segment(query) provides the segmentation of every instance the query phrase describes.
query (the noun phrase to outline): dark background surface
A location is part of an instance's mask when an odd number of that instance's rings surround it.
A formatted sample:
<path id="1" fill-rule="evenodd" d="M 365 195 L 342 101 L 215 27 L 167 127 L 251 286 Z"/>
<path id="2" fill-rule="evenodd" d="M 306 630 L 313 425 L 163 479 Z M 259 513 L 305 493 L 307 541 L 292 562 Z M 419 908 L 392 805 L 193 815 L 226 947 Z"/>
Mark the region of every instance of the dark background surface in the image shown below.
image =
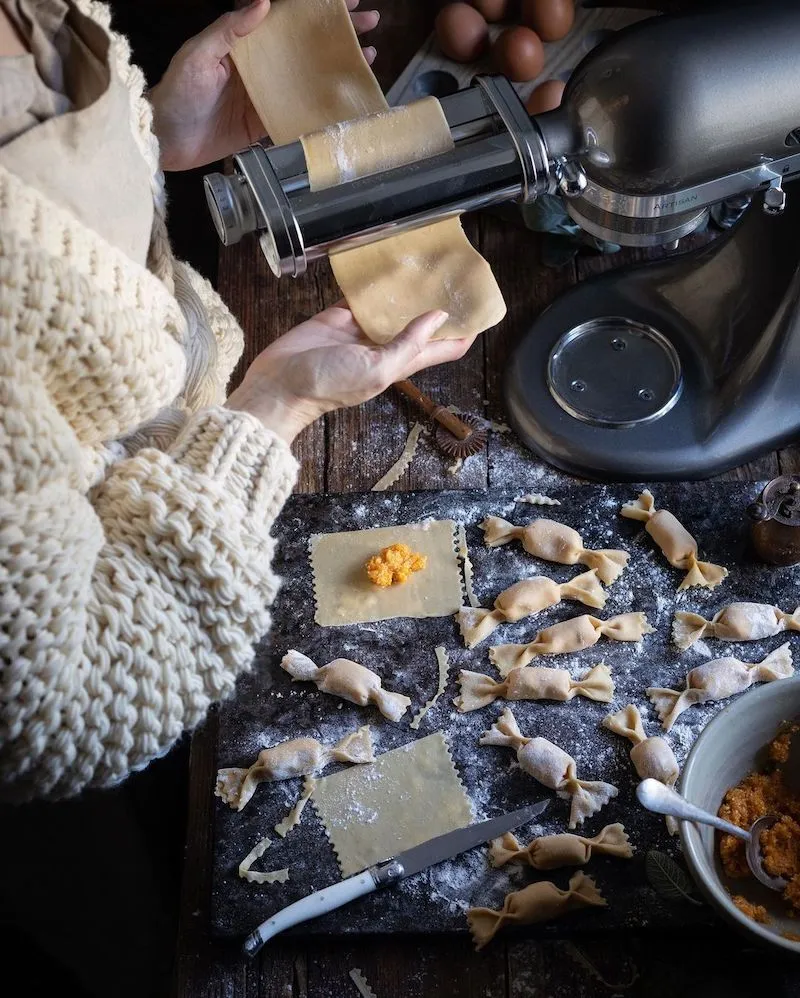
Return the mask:
<path id="1" fill-rule="evenodd" d="M 116 790 L 65 804 L 0 811 L 0 956 L 4 970 L 0 991 L 27 996 L 54 995 L 64 998 L 168 995 L 178 920 L 185 836 L 202 835 L 204 830 L 186 826 L 188 739 L 172 753 Z M 380 950 L 346 945 L 323 947 L 308 955 L 286 945 L 273 953 L 271 960 L 248 969 L 233 956 L 207 951 L 207 958 L 222 967 L 218 977 L 182 974 L 180 995 L 257 995 L 267 998 L 335 998 L 356 993 L 346 976 L 350 967 L 362 965 L 379 998 L 420 994 L 491 998 L 554 998 L 555 994 L 578 998 L 605 994 L 656 995 L 748 996 L 767 991 L 775 996 L 794 995 L 800 967 L 774 955 L 749 949 L 727 933 L 693 942 L 683 934 L 653 936 L 630 932 L 611 946 L 607 938 L 587 939 L 580 949 L 595 971 L 588 968 L 567 941 L 542 948 L 520 944 L 498 947 L 464 970 L 470 959 L 468 946 L 459 942 L 431 948 L 414 939 L 397 939 L 389 959 Z M 130 37 L 135 60 L 144 68 L 149 83 L 156 83 L 176 48 L 230 6 L 225 0 L 112 0 L 115 26 Z M 202 189 L 202 170 L 169 177 L 170 229 L 176 251 L 214 282 L 218 268 L 218 244 L 206 212 Z M 399 8 L 414 10 L 415 32 L 439 4 L 431 0 L 394 0 Z M 189 863 L 183 897 L 190 897 L 199 872 Z M 613 985 L 629 983 L 635 967 L 641 978 L 631 991 Z M 699 7 L 703 0 L 675 0 L 674 7 Z M 633 5 L 650 8 L 664 6 L 645 2 Z M 387 0 L 377 3 L 386 16 Z"/>

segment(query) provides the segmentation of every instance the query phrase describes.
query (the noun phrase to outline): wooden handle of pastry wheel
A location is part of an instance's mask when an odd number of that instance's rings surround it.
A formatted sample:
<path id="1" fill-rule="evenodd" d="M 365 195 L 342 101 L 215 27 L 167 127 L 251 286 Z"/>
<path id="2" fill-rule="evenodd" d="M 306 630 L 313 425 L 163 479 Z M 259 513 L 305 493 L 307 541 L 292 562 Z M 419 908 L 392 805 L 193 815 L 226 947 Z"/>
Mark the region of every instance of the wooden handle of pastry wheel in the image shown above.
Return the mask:
<path id="1" fill-rule="evenodd" d="M 437 421 L 453 434 L 458 440 L 465 440 L 473 431 L 460 419 L 443 406 L 439 405 L 425 395 L 409 380 L 405 380 L 395 383 L 395 388 L 422 408 L 429 416 Z"/>

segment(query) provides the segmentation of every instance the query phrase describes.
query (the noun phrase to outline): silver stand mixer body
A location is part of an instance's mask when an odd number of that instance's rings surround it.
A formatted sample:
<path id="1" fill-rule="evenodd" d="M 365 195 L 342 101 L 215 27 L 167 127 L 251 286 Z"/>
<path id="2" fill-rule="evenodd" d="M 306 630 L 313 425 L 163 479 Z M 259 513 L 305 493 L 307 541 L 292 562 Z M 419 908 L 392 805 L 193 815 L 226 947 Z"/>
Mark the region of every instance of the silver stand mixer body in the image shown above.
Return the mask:
<path id="1" fill-rule="evenodd" d="M 710 210 L 741 220 L 710 246 L 638 267 L 621 269 L 576 287 L 543 313 L 521 340 L 511 360 L 507 379 L 509 416 L 523 441 L 558 467 L 585 475 L 621 478 L 700 478 L 739 464 L 800 434 L 800 407 L 790 388 L 800 377 L 799 281 L 800 213 L 783 187 L 800 175 L 800 3 L 770 1 L 678 17 L 656 17 L 619 32 L 590 53 L 572 74 L 559 109 L 531 120 L 510 84 L 502 78 L 478 78 L 472 88 L 441 99 L 455 145 L 450 153 L 317 192 L 311 190 L 301 143 L 274 149 L 258 144 L 236 156 L 234 177 L 206 177 L 208 199 L 221 239 L 227 244 L 255 231 L 274 274 L 300 276 L 311 259 L 477 208 L 510 202 L 530 203 L 545 195 L 562 197 L 572 218 L 594 236 L 629 246 L 671 246 L 707 222 Z"/>

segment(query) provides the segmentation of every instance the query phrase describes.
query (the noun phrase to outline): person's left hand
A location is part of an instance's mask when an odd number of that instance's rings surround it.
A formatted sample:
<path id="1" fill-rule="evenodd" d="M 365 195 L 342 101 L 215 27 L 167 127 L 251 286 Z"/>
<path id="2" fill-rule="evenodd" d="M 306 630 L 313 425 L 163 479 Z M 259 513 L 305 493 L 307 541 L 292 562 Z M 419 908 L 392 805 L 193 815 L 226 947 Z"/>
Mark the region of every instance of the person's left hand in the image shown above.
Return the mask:
<path id="1" fill-rule="evenodd" d="M 169 171 L 188 170 L 225 158 L 264 136 L 264 128 L 255 111 L 229 54 L 236 42 L 256 29 L 268 15 L 271 0 L 255 0 L 249 6 L 223 15 L 202 32 L 185 43 L 172 59 L 162 79 L 149 93 L 154 112 L 154 130 L 160 142 L 162 168 Z M 360 34 L 376 28 L 379 18 L 378 11 L 355 12 L 361 0 L 346 0 L 356 31 Z M 364 48 L 364 54 L 368 62 L 372 63 L 376 55 L 374 48 Z"/>

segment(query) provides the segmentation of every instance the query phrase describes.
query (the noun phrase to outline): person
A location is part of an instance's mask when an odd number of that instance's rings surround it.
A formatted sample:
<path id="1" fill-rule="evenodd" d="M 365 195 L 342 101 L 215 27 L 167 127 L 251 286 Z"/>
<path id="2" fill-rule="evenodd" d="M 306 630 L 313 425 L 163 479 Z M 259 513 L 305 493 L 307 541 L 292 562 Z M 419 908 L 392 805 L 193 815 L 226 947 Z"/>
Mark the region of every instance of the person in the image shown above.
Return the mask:
<path id="1" fill-rule="evenodd" d="M 90 787 L 111 787 L 163 754 L 218 701 L 232 694 L 237 677 L 251 666 L 253 644 L 267 632 L 279 581 L 271 570 L 271 528 L 295 482 L 298 467 L 289 447 L 299 432 L 329 411 L 361 403 L 427 366 L 459 359 L 471 345 L 466 341 L 430 341 L 446 314 L 424 314 L 384 347 L 368 342 L 345 306 L 328 309 L 281 336 L 254 361 L 240 386 L 226 398 L 226 383 L 242 350 L 243 333 L 209 283 L 173 256 L 167 238 L 163 170 L 187 170 L 236 152 L 264 132 L 229 57 L 234 44 L 269 18 L 269 0 L 226 14 L 179 50 L 160 82 L 145 94 L 143 75 L 130 62 L 126 41 L 111 30 L 108 9 L 92 0 L 0 0 L 0 621 L 0 796 L 8 802 L 71 797 Z M 357 11 L 347 2 L 359 33 L 376 26 L 377 14 Z"/>

